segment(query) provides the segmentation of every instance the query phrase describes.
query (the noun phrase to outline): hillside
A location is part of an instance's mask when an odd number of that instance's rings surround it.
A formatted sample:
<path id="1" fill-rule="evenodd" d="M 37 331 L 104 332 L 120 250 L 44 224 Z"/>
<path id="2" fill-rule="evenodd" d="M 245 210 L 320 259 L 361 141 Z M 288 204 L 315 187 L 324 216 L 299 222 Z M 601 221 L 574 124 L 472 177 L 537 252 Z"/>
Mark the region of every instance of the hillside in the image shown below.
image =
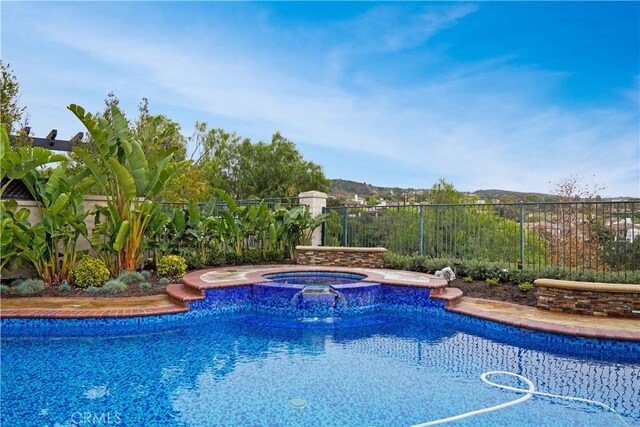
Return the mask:
<path id="1" fill-rule="evenodd" d="M 370 184 L 340 179 L 332 179 L 332 186 L 329 195 L 335 197 L 342 198 L 346 197 L 350 198 L 357 194 L 358 196 L 365 197 L 373 195 L 380 196 L 393 192 L 393 194 L 399 194 L 403 192 L 412 191 L 409 189 L 404 189 L 397 187 L 387 187 L 375 186 Z"/>
<path id="2" fill-rule="evenodd" d="M 400 197 L 404 194 L 409 194 L 413 195 L 426 193 L 429 189 L 424 189 L 376 186 L 371 184 L 341 179 L 332 179 L 332 186 L 329 195 L 336 198 L 343 199 L 351 199 L 357 194 L 360 198 L 365 198 L 369 196 L 388 197 Z M 558 200 L 557 196 L 542 193 L 530 192 L 519 192 L 507 190 L 495 189 L 488 189 L 484 190 L 478 190 L 471 193 L 482 199 L 488 198 L 492 199 L 511 200 L 524 200 L 547 201 Z"/>
<path id="3" fill-rule="evenodd" d="M 483 199 L 489 198 L 494 199 L 510 199 L 529 200 L 552 201 L 559 200 L 559 197 L 554 195 L 534 192 L 521 192 L 497 189 L 489 189 L 485 190 L 477 190 L 472 193 Z"/>

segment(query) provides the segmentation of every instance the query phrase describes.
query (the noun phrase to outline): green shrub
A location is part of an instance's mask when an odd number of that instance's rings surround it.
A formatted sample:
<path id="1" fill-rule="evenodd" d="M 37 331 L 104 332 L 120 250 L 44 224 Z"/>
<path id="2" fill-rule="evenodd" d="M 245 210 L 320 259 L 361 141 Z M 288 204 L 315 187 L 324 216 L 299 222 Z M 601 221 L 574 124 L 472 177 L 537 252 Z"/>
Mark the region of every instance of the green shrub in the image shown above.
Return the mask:
<path id="1" fill-rule="evenodd" d="M 148 280 L 151 276 L 151 272 L 146 270 L 144 270 L 140 272 L 144 280 Z"/>
<path id="2" fill-rule="evenodd" d="M 466 283 L 472 283 L 474 281 L 473 277 L 469 276 L 467 276 L 463 278 L 463 281 Z"/>
<path id="3" fill-rule="evenodd" d="M 130 284 L 143 281 L 145 280 L 145 276 L 140 272 L 134 271 L 123 271 L 116 279 L 116 280 L 127 285 Z"/>
<path id="4" fill-rule="evenodd" d="M 242 255 L 238 255 L 233 251 L 229 251 L 225 253 L 225 265 L 238 265 L 242 263 Z"/>
<path id="5" fill-rule="evenodd" d="M 100 288 L 93 286 L 89 286 L 89 287 L 85 289 L 85 293 L 86 292 L 90 294 L 95 294 L 99 292 L 100 292 Z"/>
<path id="6" fill-rule="evenodd" d="M 0 285 L 0 295 L 5 295 L 9 293 L 10 289 L 10 287 L 6 285 Z"/>
<path id="7" fill-rule="evenodd" d="M 11 287 L 15 287 L 14 288 L 20 285 L 26 279 L 14 279 L 11 283 Z"/>
<path id="8" fill-rule="evenodd" d="M 385 252 L 384 255 L 384 264 L 385 268 L 394 269 L 405 270 L 409 270 L 409 264 L 412 257 L 398 254 L 391 252 Z"/>
<path id="9" fill-rule="evenodd" d="M 208 254 L 207 263 L 208 265 L 213 266 L 220 266 L 224 265 L 226 260 L 225 255 L 225 253 L 219 250 L 213 250 Z"/>
<path id="10" fill-rule="evenodd" d="M 495 277 L 497 278 L 488 278 L 484 281 L 490 286 L 494 286 L 498 284 L 499 282 L 499 278 Z"/>
<path id="11" fill-rule="evenodd" d="M 184 251 L 182 254 L 187 266 L 187 268 L 192 269 L 199 269 L 205 266 L 206 260 L 204 256 L 199 254 L 194 251 Z"/>
<path id="12" fill-rule="evenodd" d="M 416 256 L 400 255 L 389 252 L 384 254 L 384 263 L 385 268 L 415 271 L 433 274 L 437 271 L 447 267 L 456 268 L 461 264 L 460 260 L 452 258 L 437 258 L 421 256 Z"/>
<path id="13" fill-rule="evenodd" d="M 125 292 L 128 288 L 128 285 L 116 279 L 113 279 L 106 282 L 101 288 L 101 292 L 107 294 L 117 294 Z"/>
<path id="14" fill-rule="evenodd" d="M 100 287 L 105 281 L 109 279 L 110 273 L 106 265 L 102 260 L 90 256 L 86 256 L 78 263 L 73 272 L 75 283 L 75 285 L 82 288 L 86 288 L 91 286 Z"/>
<path id="15" fill-rule="evenodd" d="M 534 287 L 534 285 L 532 283 L 528 282 L 522 282 L 518 287 L 520 291 L 527 292 L 533 289 Z"/>
<path id="16" fill-rule="evenodd" d="M 501 280 L 507 282 L 505 281 L 509 281 L 509 277 L 511 273 L 512 270 L 504 268 L 500 268 L 498 272 L 497 277 Z"/>
<path id="17" fill-rule="evenodd" d="M 489 278 L 499 278 L 500 276 L 505 274 L 501 265 L 497 263 L 480 260 L 471 260 L 461 263 L 461 273 L 475 278 L 481 280 Z"/>
<path id="18" fill-rule="evenodd" d="M 447 267 L 454 269 L 459 262 L 457 260 L 450 258 L 425 258 L 423 262 L 423 271 L 427 273 L 432 274 Z"/>
<path id="19" fill-rule="evenodd" d="M 242 256 L 242 263 L 245 264 L 259 264 L 261 260 L 261 254 L 260 250 L 256 249 L 248 249 L 243 251 Z"/>
<path id="20" fill-rule="evenodd" d="M 178 279 L 182 277 L 186 273 L 187 265 L 185 260 L 183 257 L 175 255 L 169 255 L 160 259 L 157 264 L 157 273 L 159 276 L 168 277 L 172 279 Z"/>
<path id="21" fill-rule="evenodd" d="M 163 277 L 159 279 L 158 283 L 162 286 L 166 286 L 171 283 L 171 281 L 170 279 L 166 277 Z"/>
<path id="22" fill-rule="evenodd" d="M 384 253 L 385 268 L 406 270 L 432 273 L 447 266 L 455 267 L 456 275 L 463 277 L 467 276 L 472 277 L 476 280 L 483 280 L 496 278 L 503 281 L 519 284 L 527 282 L 531 283 L 538 278 L 592 282 L 640 284 L 640 271 L 605 272 L 593 270 L 566 270 L 555 267 L 528 267 L 524 270 L 506 266 L 500 263 L 490 261 L 474 259 L 464 260 L 445 258 L 430 258 L 422 256 L 415 256 L 399 255 L 392 252 Z"/>
<path id="23" fill-rule="evenodd" d="M 429 267 L 425 266 L 426 258 L 422 256 L 416 256 L 414 257 L 409 257 L 407 264 L 408 265 L 408 269 L 412 271 L 423 272 L 428 272 L 428 268 Z"/>
<path id="24" fill-rule="evenodd" d="M 618 276 L 620 277 L 615 281 L 619 283 L 630 284 L 640 284 L 640 271 L 636 272 L 633 272 L 626 275 L 623 274 Z"/>
<path id="25" fill-rule="evenodd" d="M 72 286 L 68 283 L 64 282 L 66 283 L 62 283 L 59 287 L 59 291 L 62 292 L 69 292 L 72 290 Z"/>
<path id="26" fill-rule="evenodd" d="M 272 262 L 279 262 L 283 260 L 284 258 L 284 252 L 280 250 L 274 249 L 267 251 L 266 256 L 266 260 Z"/>
<path id="27" fill-rule="evenodd" d="M 524 271 L 516 269 L 510 269 L 503 279 L 504 281 L 508 282 L 517 283 L 532 282 L 538 277 L 536 273 L 526 270 Z"/>
<path id="28" fill-rule="evenodd" d="M 146 290 L 150 289 L 152 287 L 150 283 L 146 282 L 142 282 L 138 284 L 139 288 L 139 289 L 143 291 Z"/>
<path id="29" fill-rule="evenodd" d="M 38 279 L 28 279 L 23 281 L 15 287 L 19 295 L 32 295 L 41 293 L 45 288 L 45 284 L 42 280 Z"/>

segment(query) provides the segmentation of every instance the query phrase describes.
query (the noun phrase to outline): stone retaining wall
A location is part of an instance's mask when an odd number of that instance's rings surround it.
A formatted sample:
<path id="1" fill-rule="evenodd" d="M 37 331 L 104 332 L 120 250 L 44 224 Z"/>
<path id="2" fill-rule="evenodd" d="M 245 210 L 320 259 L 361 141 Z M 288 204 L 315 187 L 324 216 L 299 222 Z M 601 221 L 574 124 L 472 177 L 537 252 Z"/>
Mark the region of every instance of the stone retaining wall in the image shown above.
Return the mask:
<path id="1" fill-rule="evenodd" d="M 607 317 L 629 317 L 640 318 L 640 285 L 626 285 L 591 283 L 574 282 L 544 279 L 536 280 L 537 307 L 553 311 Z"/>
<path id="2" fill-rule="evenodd" d="M 297 264 L 304 265 L 332 266 L 351 267 L 376 268 L 382 268 L 384 264 L 383 255 L 386 249 L 382 248 L 365 248 L 343 247 L 297 246 Z"/>

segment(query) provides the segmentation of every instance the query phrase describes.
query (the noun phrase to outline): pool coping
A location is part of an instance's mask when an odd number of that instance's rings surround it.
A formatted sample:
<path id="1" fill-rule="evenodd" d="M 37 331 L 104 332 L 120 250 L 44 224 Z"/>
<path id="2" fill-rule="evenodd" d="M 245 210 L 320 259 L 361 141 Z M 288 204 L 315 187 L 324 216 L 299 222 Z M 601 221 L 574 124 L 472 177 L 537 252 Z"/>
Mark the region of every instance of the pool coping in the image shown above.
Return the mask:
<path id="1" fill-rule="evenodd" d="M 209 273 L 235 269 L 232 267 L 222 267 L 197 270 L 186 274 L 182 279 L 182 283 L 189 288 L 200 291 L 210 289 L 250 285 L 261 282 L 269 282 L 270 280 L 263 277 L 270 274 L 285 273 L 321 272 L 326 273 L 356 273 L 366 276 L 361 282 L 370 282 L 400 286 L 422 287 L 432 289 L 446 288 L 449 283 L 444 279 L 424 273 L 412 272 L 397 270 L 356 267 L 352 268 L 348 267 L 303 265 L 258 265 L 250 267 L 250 271 L 244 274 L 244 278 L 232 279 L 221 279 L 214 282 L 203 280 L 202 276 Z M 407 273 L 420 280 L 406 280 L 390 277 L 384 274 L 400 273 Z"/>
<path id="2" fill-rule="evenodd" d="M 638 323 L 638 329 L 634 330 L 604 328 L 598 328 L 587 326 L 564 325 L 550 321 L 542 321 L 529 319 L 522 316 L 491 312 L 490 308 L 482 309 L 475 307 L 467 307 L 462 304 L 446 305 L 445 310 L 455 313 L 529 330 L 586 338 L 640 342 L 640 323 L 632 318 L 622 318 L 631 324 Z M 491 305 L 500 305 L 506 308 L 511 308 L 515 311 L 530 311 L 535 310 L 543 319 L 548 311 L 542 309 L 505 302 L 463 296 L 460 302 L 472 301 L 476 303 Z M 562 316 L 566 315 L 567 319 L 577 316 L 586 323 L 595 322 L 599 318 L 591 316 L 561 313 L 553 313 Z"/>
<path id="3" fill-rule="evenodd" d="M 70 297 L 48 297 L 10 298 L 9 305 L 21 305 L 16 303 L 34 303 L 33 307 L 12 307 L 0 309 L 0 318 L 63 318 L 67 319 L 135 317 L 176 314 L 189 311 L 188 306 L 184 303 L 177 301 L 166 294 L 136 297 L 112 298 L 82 298 L 82 303 L 88 303 L 95 307 L 85 308 L 76 308 L 64 307 L 64 302 L 69 301 Z M 60 303 L 60 307 L 54 308 L 44 307 L 40 305 L 49 305 L 56 302 Z M 123 301 L 127 302 L 126 307 L 121 306 Z"/>

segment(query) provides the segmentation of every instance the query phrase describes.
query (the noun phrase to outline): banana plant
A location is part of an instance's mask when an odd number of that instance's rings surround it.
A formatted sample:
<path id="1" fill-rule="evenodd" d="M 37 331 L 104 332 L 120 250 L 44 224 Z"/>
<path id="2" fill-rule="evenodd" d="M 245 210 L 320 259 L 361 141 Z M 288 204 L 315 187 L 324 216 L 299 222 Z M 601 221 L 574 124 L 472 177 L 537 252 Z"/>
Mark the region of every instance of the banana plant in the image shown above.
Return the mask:
<path id="1" fill-rule="evenodd" d="M 66 176 L 66 156 L 53 154 L 50 150 L 38 147 L 34 148 L 29 147 L 11 148 L 6 130 L 3 126 L 0 132 L 0 198 L 11 181 L 19 179 L 28 189 L 37 205 L 40 220 L 31 225 L 29 221 L 29 211 L 25 209 L 17 209 L 16 201 L 2 201 L 1 214 L 0 238 L 2 245 L 1 267 L 17 267 L 21 261 L 26 261 L 33 266 L 47 284 L 52 284 L 71 279 L 70 272 L 77 258 L 76 244 L 79 237 L 87 234 L 84 219 L 87 215 L 83 208 L 82 192 L 86 187 L 85 174 Z M 41 166 L 56 162 L 62 162 L 50 174 L 42 170 Z"/>
<path id="2" fill-rule="evenodd" d="M 169 250 L 172 246 L 174 233 L 170 233 L 170 227 L 174 220 L 176 209 L 164 209 L 152 218 L 147 227 L 145 235 L 146 249 L 150 251 L 152 255 L 152 259 L 156 260 L 169 253 Z"/>
<path id="3" fill-rule="evenodd" d="M 188 206 L 188 217 L 187 228 L 189 232 L 186 240 L 191 249 L 195 251 L 196 257 L 201 260 L 205 260 L 209 248 L 213 245 L 217 244 L 216 237 L 214 230 L 218 228 L 219 219 L 215 217 L 213 208 L 217 206 L 212 203 L 207 204 L 202 211 L 197 203 L 191 201 Z"/>
<path id="4" fill-rule="evenodd" d="M 16 229 L 20 227 L 30 227 L 29 221 L 30 211 L 25 208 L 18 209 L 16 200 L 1 200 L 0 205 L 0 270 L 6 269 L 10 271 L 13 271 L 20 267 L 22 259 L 20 256 L 20 248 L 17 242 Z"/>
<path id="5" fill-rule="evenodd" d="M 86 166 L 107 199 L 107 206 L 102 212 L 107 218 L 97 230 L 102 235 L 96 238 L 92 237 L 91 241 L 102 241 L 103 255 L 109 252 L 116 258 L 112 264 L 112 272 L 116 274 L 119 270 L 134 271 L 146 247 L 144 237 L 148 226 L 156 221 L 156 217 L 162 213 L 159 205 L 156 201 L 168 181 L 186 168 L 190 161 L 173 161 L 175 148 L 162 149 L 148 157 L 142 148 L 145 144 L 152 144 L 151 140 L 163 141 L 166 136 L 162 131 L 160 119 L 156 118 L 149 124 L 149 129 L 141 136 L 145 141 L 139 139 L 131 133 L 125 118 L 116 105 L 111 105 L 111 118 L 96 117 L 79 106 L 72 103 L 68 108 L 83 123 L 96 147 L 97 155 L 93 156 L 87 152 L 79 152 L 78 157 Z"/>
<path id="6" fill-rule="evenodd" d="M 282 220 L 285 228 L 284 235 L 284 240 L 290 258 L 294 259 L 297 255 L 296 246 L 301 245 L 307 245 L 310 243 L 313 231 L 326 220 L 326 214 L 324 214 L 313 217 L 311 213 L 306 206 L 296 206 L 285 213 Z"/>
<path id="7" fill-rule="evenodd" d="M 77 248 L 77 241 L 82 236 L 88 236 L 85 220 L 89 213 L 84 209 L 82 193 L 92 184 L 86 179 L 87 173 L 68 175 L 65 161 L 51 172 L 47 179 L 41 171 L 33 170 L 22 177 L 22 181 L 30 192 L 37 204 L 40 220 L 31 226 L 27 221 L 18 222 L 14 230 L 16 245 L 19 249 L 19 256 L 33 265 L 36 270 L 47 285 L 58 284 L 71 281 L 71 271 L 81 253 Z"/>
<path id="8" fill-rule="evenodd" d="M 262 201 L 259 205 L 253 206 L 250 214 L 250 218 L 253 223 L 255 232 L 256 241 L 261 251 L 262 258 L 266 258 L 267 254 L 270 250 L 271 242 L 276 238 L 272 238 L 276 231 L 273 217 L 267 205 Z"/>
<path id="9" fill-rule="evenodd" d="M 217 235 L 222 244 L 231 245 L 236 255 L 240 256 L 242 254 L 243 242 L 245 238 L 245 232 L 244 227 L 247 222 L 248 210 L 244 209 L 245 207 L 238 206 L 230 195 L 221 189 L 216 189 L 214 193 L 220 200 L 224 207 L 218 213 L 220 220 L 217 225 Z"/>
<path id="10" fill-rule="evenodd" d="M 65 161 L 68 159 L 63 155 L 53 154 L 51 151 L 40 147 L 29 147 L 11 148 L 8 134 L 4 124 L 0 128 L 0 199 L 9 184 L 14 180 L 21 179 L 44 165 L 61 161 Z"/>

